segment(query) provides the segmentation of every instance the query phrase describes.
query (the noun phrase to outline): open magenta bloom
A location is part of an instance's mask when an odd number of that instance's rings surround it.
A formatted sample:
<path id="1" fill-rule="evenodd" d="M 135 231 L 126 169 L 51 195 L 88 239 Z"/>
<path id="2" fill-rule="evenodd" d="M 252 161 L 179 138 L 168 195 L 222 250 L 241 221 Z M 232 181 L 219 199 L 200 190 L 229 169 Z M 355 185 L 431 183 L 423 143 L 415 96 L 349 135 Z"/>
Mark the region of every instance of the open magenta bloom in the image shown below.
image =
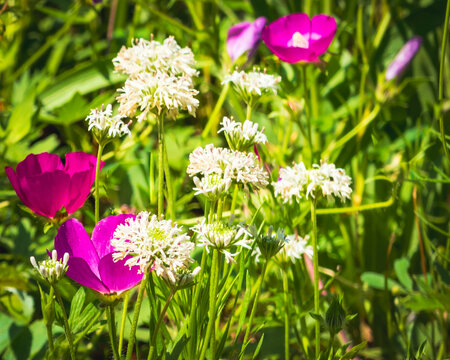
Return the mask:
<path id="1" fill-rule="evenodd" d="M 5 171 L 15 191 L 24 204 L 37 214 L 51 218 L 64 206 L 68 214 L 73 213 L 82 206 L 88 196 L 93 183 L 95 179 L 96 157 L 90 154 L 80 152 L 66 153 L 64 166 L 58 155 L 48 153 L 34 154 L 29 155 L 17 165 L 16 172 L 10 167 L 6 167 Z M 100 166 L 103 167 L 104 161 Z"/>
<path id="2" fill-rule="evenodd" d="M 317 62 L 319 56 L 327 50 L 333 39 L 336 32 L 336 22 L 333 17 L 321 14 L 317 15 L 310 19 L 308 15 L 304 13 L 296 13 L 282 17 L 265 27 L 262 33 L 262 39 L 270 50 L 278 57 L 285 62 L 294 63 L 302 61 L 305 62 Z"/>
<path id="3" fill-rule="evenodd" d="M 248 57 L 251 57 L 256 51 L 261 40 L 261 33 L 267 21 L 266 17 L 258 17 L 253 23 L 247 22 L 242 22 L 231 27 L 228 32 L 227 39 L 227 51 L 231 59 L 234 61 L 242 55 L 246 51 L 248 51 Z"/>
<path id="4" fill-rule="evenodd" d="M 129 289 L 136 285 L 142 280 L 143 274 L 138 274 L 139 267 L 135 266 L 130 269 L 125 263 L 129 257 L 114 262 L 112 255 L 115 251 L 111 243 L 115 229 L 120 224 L 124 224 L 126 219 L 137 217 L 128 213 L 115 216 L 110 216 L 98 222 L 93 231 L 91 239 L 81 223 L 75 219 L 70 219 L 63 223 L 59 229 L 55 240 L 54 247 L 58 254 L 58 256 L 62 256 L 65 252 L 69 253 L 67 276 L 82 285 L 104 294 L 120 293 Z"/>
<path id="5" fill-rule="evenodd" d="M 422 38 L 418 36 L 415 36 L 408 41 L 401 49 L 387 69 L 385 77 L 388 81 L 401 75 L 409 65 L 422 44 Z"/>

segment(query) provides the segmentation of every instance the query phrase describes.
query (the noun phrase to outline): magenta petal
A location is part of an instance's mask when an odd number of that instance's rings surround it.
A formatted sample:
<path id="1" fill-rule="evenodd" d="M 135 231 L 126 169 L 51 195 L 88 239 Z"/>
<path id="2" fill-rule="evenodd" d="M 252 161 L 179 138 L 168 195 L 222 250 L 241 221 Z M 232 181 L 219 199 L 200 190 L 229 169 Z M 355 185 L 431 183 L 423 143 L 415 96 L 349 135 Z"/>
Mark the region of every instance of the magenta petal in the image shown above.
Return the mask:
<path id="1" fill-rule="evenodd" d="M 92 186 L 91 179 L 91 173 L 90 169 L 85 171 L 73 174 L 70 178 L 68 186 L 68 196 L 66 200 L 65 207 L 69 215 L 81 208 L 89 195 Z"/>
<path id="2" fill-rule="evenodd" d="M 17 165 L 16 172 L 19 178 L 25 176 L 30 176 L 37 175 L 41 174 L 45 172 L 51 172 L 55 170 L 63 170 L 63 165 L 58 155 L 47 153 L 42 153 L 37 155 L 33 154 L 28 155 L 26 158 Z"/>
<path id="3" fill-rule="evenodd" d="M 270 49 L 274 46 L 288 47 L 293 37 L 294 33 L 298 32 L 308 40 L 311 29 L 311 23 L 307 14 L 302 13 L 298 13 L 285 16 L 278 19 L 264 28 L 262 35 L 263 40 Z"/>
<path id="4" fill-rule="evenodd" d="M 95 178 L 96 164 L 97 159 L 94 155 L 82 152 L 75 152 L 66 154 L 65 161 L 65 169 L 68 174 L 72 176 L 72 175 L 80 172 L 89 171 L 90 176 L 89 181 L 90 179 L 90 187 L 94 182 Z M 101 161 L 99 170 L 101 170 L 106 162 Z"/>
<path id="5" fill-rule="evenodd" d="M 333 39 L 336 32 L 336 22 L 333 17 L 321 14 L 313 17 L 311 21 L 312 25 L 310 41 L 310 50 L 315 53 L 316 57 L 322 54 L 327 50 L 331 43 Z"/>
<path id="6" fill-rule="evenodd" d="M 92 236 L 92 242 L 100 259 L 101 258 L 110 253 L 115 251 L 111 244 L 111 240 L 116 229 L 119 224 L 124 224 L 126 219 L 130 218 L 135 219 L 137 215 L 129 214 L 122 214 L 114 216 L 110 216 L 98 222 L 93 231 Z"/>
<path id="7" fill-rule="evenodd" d="M 127 290 L 133 287 L 139 283 L 143 279 L 143 274 L 138 274 L 139 266 L 134 266 L 130 269 L 125 263 L 129 257 L 119 261 L 114 262 L 112 256 L 112 252 L 100 259 L 99 266 L 99 270 L 101 278 L 104 284 L 111 290 L 119 293 Z"/>
<path id="8" fill-rule="evenodd" d="M 29 203 L 28 200 L 26 196 L 22 191 L 16 174 L 12 168 L 10 167 L 5 167 L 5 172 L 13 188 L 20 199 L 27 207 Z"/>
<path id="9" fill-rule="evenodd" d="M 79 257 L 74 257 L 70 256 L 68 263 L 68 269 L 66 274 L 68 277 L 82 285 L 102 293 L 108 293 L 111 291 L 105 285 L 92 271 L 90 267 L 87 262 L 83 259 Z M 59 255 L 61 254 L 57 249 Z"/>
<path id="10" fill-rule="evenodd" d="M 246 51 L 249 50 L 248 57 L 250 57 L 255 52 L 258 46 L 259 42 L 261 38 L 261 33 L 265 25 L 267 20 L 263 17 L 258 17 L 253 23 L 245 22 L 240 23 L 233 26 L 229 29 L 227 37 L 227 51 L 231 59 L 234 61 Z"/>
<path id="11" fill-rule="evenodd" d="M 51 173 L 47 172 L 40 175 L 22 177 L 18 177 L 18 182 L 23 194 L 26 194 L 26 199 L 28 203 L 25 203 L 31 210 L 37 214 L 53 218 L 64 204 L 67 196 L 69 178 L 62 170 L 56 170 Z"/>
<path id="12" fill-rule="evenodd" d="M 89 236 L 81 223 L 76 219 L 69 219 L 62 224 L 59 229 L 54 244 L 55 248 L 59 254 L 69 253 L 70 257 L 79 257 L 85 260 L 92 272 L 100 279 L 98 268 L 99 258 Z"/>

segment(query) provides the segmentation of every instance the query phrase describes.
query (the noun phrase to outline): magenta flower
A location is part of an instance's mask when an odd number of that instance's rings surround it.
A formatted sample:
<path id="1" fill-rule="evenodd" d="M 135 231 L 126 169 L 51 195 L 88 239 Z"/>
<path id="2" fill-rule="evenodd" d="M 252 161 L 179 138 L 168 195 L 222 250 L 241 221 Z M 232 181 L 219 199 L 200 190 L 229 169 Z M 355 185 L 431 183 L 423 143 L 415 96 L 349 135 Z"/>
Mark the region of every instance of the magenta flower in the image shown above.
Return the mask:
<path id="1" fill-rule="evenodd" d="M 29 155 L 17 165 L 16 172 L 10 167 L 6 167 L 5 171 L 13 187 L 21 201 L 35 213 L 46 217 L 53 218 L 60 209 L 64 206 L 68 214 L 73 213 L 83 205 L 89 194 L 92 185 L 95 179 L 96 157 L 90 154 L 79 152 L 67 153 L 65 157 L 65 166 L 57 155 L 48 153 L 34 154 Z M 103 167 L 104 161 L 100 166 Z"/>
<path id="2" fill-rule="evenodd" d="M 333 39 L 336 32 L 336 22 L 333 17 L 321 14 L 309 19 L 308 15 L 304 13 L 296 13 L 282 17 L 265 27 L 262 33 L 262 39 L 269 49 L 278 57 L 285 62 L 294 63 L 302 61 L 305 62 L 317 62 L 319 56 L 327 50 Z"/>
<path id="3" fill-rule="evenodd" d="M 82 285 L 104 294 L 120 293 L 129 289 L 136 285 L 142 280 L 143 274 L 138 274 L 139 267 L 135 266 L 130 269 L 125 263 L 129 257 L 127 257 L 120 261 L 114 262 L 112 255 L 115 251 L 111 243 L 112 238 L 116 227 L 120 224 L 124 224 L 126 219 L 136 217 L 135 215 L 125 214 L 114 216 L 110 216 L 98 222 L 93 231 L 91 239 L 81 223 L 75 219 L 70 219 L 63 223 L 59 229 L 55 239 L 54 246 L 60 258 L 65 252 L 69 253 L 67 276 Z"/>
<path id="4" fill-rule="evenodd" d="M 422 44 L 422 38 L 418 36 L 415 36 L 408 41 L 402 48 L 391 63 L 387 69 L 385 77 L 387 81 L 392 80 L 393 78 L 401 76 L 401 75 L 409 65 Z"/>
<path id="5" fill-rule="evenodd" d="M 261 33 L 267 21 L 266 17 L 258 17 L 253 23 L 247 22 L 242 22 L 231 27 L 228 32 L 227 39 L 227 51 L 231 59 L 234 61 L 241 56 L 244 52 L 248 50 L 248 56 L 249 58 L 254 54 L 258 47 L 261 39 Z"/>

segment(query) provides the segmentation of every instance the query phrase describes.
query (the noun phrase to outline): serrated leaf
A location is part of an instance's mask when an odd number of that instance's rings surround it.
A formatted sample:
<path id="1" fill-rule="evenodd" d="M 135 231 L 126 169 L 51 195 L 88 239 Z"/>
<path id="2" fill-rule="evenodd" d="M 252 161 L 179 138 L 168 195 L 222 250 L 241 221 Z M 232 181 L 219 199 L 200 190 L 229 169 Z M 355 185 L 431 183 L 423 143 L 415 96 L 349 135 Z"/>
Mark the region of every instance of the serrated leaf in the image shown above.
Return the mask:
<path id="1" fill-rule="evenodd" d="M 86 307 L 78 318 L 73 327 L 73 332 L 77 332 L 83 328 L 96 314 L 99 310 L 91 303 L 86 306 Z"/>
<path id="2" fill-rule="evenodd" d="M 80 287 L 73 298 L 71 302 L 70 312 L 69 317 L 69 324 L 72 329 L 74 329 L 74 328 L 79 321 L 79 316 L 81 313 L 84 303 L 85 299 L 85 295 L 86 295 L 83 287 Z"/>
<path id="3" fill-rule="evenodd" d="M 411 290 L 413 286 L 413 282 L 410 276 L 409 275 L 408 271 L 410 264 L 408 259 L 403 257 L 404 258 L 397 259 L 394 263 L 394 268 L 399 281 L 406 289 Z"/>

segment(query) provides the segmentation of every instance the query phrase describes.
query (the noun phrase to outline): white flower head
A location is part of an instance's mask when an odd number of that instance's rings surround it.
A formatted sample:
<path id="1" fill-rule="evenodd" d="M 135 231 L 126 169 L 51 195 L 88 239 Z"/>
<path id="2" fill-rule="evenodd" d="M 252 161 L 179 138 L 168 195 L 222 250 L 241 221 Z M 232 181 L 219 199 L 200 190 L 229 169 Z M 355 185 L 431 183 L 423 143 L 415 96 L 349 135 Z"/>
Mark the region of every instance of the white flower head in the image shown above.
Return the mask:
<path id="1" fill-rule="evenodd" d="M 145 72 L 141 72 L 135 76 L 126 80 L 124 87 L 118 90 L 119 94 L 116 99 L 120 104 L 119 113 L 124 116 L 134 117 L 138 113 L 137 118 L 139 122 L 145 120 L 150 113 L 160 114 L 165 110 L 170 118 L 176 118 L 180 110 L 187 110 L 191 115 L 195 116 L 196 110 L 199 105 L 199 101 L 195 97 L 199 92 L 193 88 L 191 80 L 188 76 L 171 76 L 166 73 L 160 72 L 153 73 Z"/>
<path id="2" fill-rule="evenodd" d="M 176 270 L 166 269 L 162 272 L 161 276 L 171 288 L 178 290 L 187 288 L 194 285 L 196 275 L 200 272 L 201 268 L 199 266 L 192 270 L 188 268 L 180 268 Z"/>
<path id="3" fill-rule="evenodd" d="M 303 238 L 299 236 L 295 235 L 286 235 L 286 241 L 283 247 L 278 254 L 277 258 L 283 262 L 295 262 L 296 260 L 301 258 L 304 253 L 311 259 L 313 255 L 313 250 L 312 246 L 306 244 L 309 240 L 309 236 L 307 235 Z"/>
<path id="4" fill-rule="evenodd" d="M 259 97 L 264 94 L 271 93 L 276 94 L 279 82 L 281 81 L 281 77 L 268 74 L 254 68 L 253 71 L 247 73 L 243 71 L 239 72 L 235 71 L 231 74 L 225 76 L 222 84 L 231 83 L 233 84 L 234 88 L 246 103 L 250 103 L 253 97 L 257 96 Z"/>
<path id="5" fill-rule="evenodd" d="M 227 194 L 229 190 L 232 183 L 232 178 L 225 178 L 219 174 L 213 173 L 208 174 L 201 178 L 194 176 L 193 180 L 196 187 L 192 189 L 195 190 L 195 195 L 203 194 L 209 201 L 214 201 Z"/>
<path id="6" fill-rule="evenodd" d="M 284 202 L 291 202 L 294 197 L 298 202 L 304 195 L 308 200 L 310 197 L 315 198 L 320 195 L 326 197 L 330 200 L 337 197 L 344 201 L 349 198 L 352 191 L 349 185 L 351 184 L 351 178 L 347 175 L 343 169 L 336 168 L 334 164 L 328 164 L 322 161 L 320 165 L 314 164 L 312 170 L 307 170 L 302 162 L 291 167 L 280 168 L 278 181 L 273 183 L 276 196 L 280 196 Z"/>
<path id="7" fill-rule="evenodd" d="M 188 175 L 192 177 L 198 174 L 205 176 L 209 176 L 214 174 L 222 178 L 226 181 L 231 181 L 234 183 L 243 185 L 245 189 L 249 184 L 260 189 L 268 185 L 268 174 L 259 164 L 258 158 L 252 153 L 246 153 L 238 151 L 215 147 L 211 143 L 204 148 L 198 147 L 192 152 L 189 157 L 190 162 L 187 169 Z"/>
<path id="8" fill-rule="evenodd" d="M 130 136 L 132 135 L 128 127 L 129 124 L 124 123 L 122 119 L 127 116 L 119 115 L 121 114 L 113 116 L 112 105 L 108 104 L 105 110 L 103 110 L 103 104 L 101 109 L 92 109 L 90 113 L 85 120 L 89 122 L 88 130 L 91 131 L 92 130 L 105 133 L 108 137 L 113 138 L 117 136 L 121 136 L 126 134 Z"/>
<path id="9" fill-rule="evenodd" d="M 239 252 L 232 254 L 229 250 L 234 246 L 242 246 L 250 249 L 249 243 L 251 242 L 250 235 L 248 231 L 243 226 L 227 224 L 222 221 L 220 221 L 208 224 L 204 218 L 203 221 L 194 226 L 191 230 L 198 234 L 199 246 L 204 246 L 209 253 L 209 247 L 216 249 L 224 254 L 227 262 L 235 262 L 234 258 Z"/>
<path id="10" fill-rule="evenodd" d="M 227 140 L 229 147 L 234 150 L 242 151 L 246 151 L 252 146 L 256 144 L 265 144 L 267 141 L 267 137 L 263 134 L 264 128 L 262 128 L 259 132 L 258 128 L 258 124 L 247 120 L 243 123 L 237 122 L 232 118 L 224 117 L 221 123 L 222 127 L 218 132 L 219 133 L 223 131 Z"/>
<path id="11" fill-rule="evenodd" d="M 68 268 L 69 253 L 65 252 L 63 257 L 59 261 L 58 258 L 57 251 L 53 249 L 51 259 L 45 260 L 38 264 L 33 256 L 29 258 L 33 267 L 38 271 L 42 278 L 43 278 L 52 284 L 55 283 L 64 276 Z"/>
<path id="12" fill-rule="evenodd" d="M 198 71 L 194 69 L 195 63 L 194 55 L 189 47 L 181 48 L 177 43 L 173 36 L 170 36 L 161 43 L 152 39 L 150 41 L 143 39 L 135 39 L 132 46 L 128 48 L 123 45 L 116 58 L 112 59 L 116 71 L 134 77 L 143 72 L 155 73 L 156 72 L 162 72 L 172 76 L 186 76 L 191 79 L 194 76 L 198 76 Z"/>
<path id="13" fill-rule="evenodd" d="M 193 249 L 194 245 L 190 240 L 189 236 L 180 232 L 183 230 L 170 220 L 158 220 L 157 216 L 144 211 L 138 214 L 135 219 L 131 218 L 126 219 L 125 223 L 118 225 L 114 233 L 111 243 L 116 252 L 112 254 L 115 261 L 123 259 L 128 255 L 132 256 L 124 263 L 130 267 L 137 265 L 140 267 L 139 273 L 144 273 L 151 269 L 155 271 L 158 276 L 161 276 L 169 271 L 176 272 L 187 267 L 192 260 L 189 255 Z"/>

